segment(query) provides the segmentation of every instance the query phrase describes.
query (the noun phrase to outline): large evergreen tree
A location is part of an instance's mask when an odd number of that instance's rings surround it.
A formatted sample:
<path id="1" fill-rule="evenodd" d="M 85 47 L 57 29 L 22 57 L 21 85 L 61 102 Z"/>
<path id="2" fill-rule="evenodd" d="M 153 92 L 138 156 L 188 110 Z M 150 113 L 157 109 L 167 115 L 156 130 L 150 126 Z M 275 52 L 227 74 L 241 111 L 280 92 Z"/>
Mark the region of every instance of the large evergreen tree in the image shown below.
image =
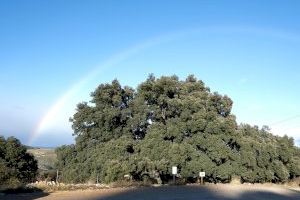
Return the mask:
<path id="1" fill-rule="evenodd" d="M 188 76 L 183 82 L 176 76 L 156 78 L 151 74 L 146 81 L 140 84 L 136 90 L 129 87 L 122 87 L 116 79 L 110 84 L 102 84 L 91 94 L 92 100 L 88 103 L 80 103 L 77 107 L 77 111 L 71 119 L 72 125 L 76 139 L 76 145 L 62 146 L 56 150 L 58 157 L 58 167 L 62 172 L 62 180 L 66 182 L 84 182 L 94 180 L 98 174 L 103 182 L 115 181 L 123 178 L 125 174 L 130 174 L 135 180 L 152 179 L 162 183 L 169 180 L 171 176 L 171 166 L 176 165 L 182 178 L 187 181 L 194 181 L 200 171 L 206 171 L 206 179 L 213 182 L 229 182 L 233 176 L 239 176 L 245 182 L 283 182 L 289 179 L 300 175 L 300 164 L 299 149 L 295 147 L 292 138 L 273 136 L 266 127 L 261 129 L 247 125 L 237 125 L 235 117 L 231 112 L 233 102 L 229 97 L 214 93 L 199 80 L 192 75 Z"/>

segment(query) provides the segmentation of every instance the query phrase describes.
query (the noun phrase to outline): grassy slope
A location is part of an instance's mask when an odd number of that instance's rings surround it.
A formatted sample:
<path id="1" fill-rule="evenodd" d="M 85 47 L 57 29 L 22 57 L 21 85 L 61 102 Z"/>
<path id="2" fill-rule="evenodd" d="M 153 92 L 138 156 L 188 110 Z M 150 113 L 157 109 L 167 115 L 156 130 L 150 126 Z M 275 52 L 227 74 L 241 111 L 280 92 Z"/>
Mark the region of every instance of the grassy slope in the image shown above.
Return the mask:
<path id="1" fill-rule="evenodd" d="M 49 170 L 54 168 L 54 165 L 57 159 L 56 154 L 54 149 L 46 148 L 35 148 L 33 149 L 28 149 L 28 152 L 33 154 L 38 161 L 38 163 L 39 169 L 44 170 Z"/>

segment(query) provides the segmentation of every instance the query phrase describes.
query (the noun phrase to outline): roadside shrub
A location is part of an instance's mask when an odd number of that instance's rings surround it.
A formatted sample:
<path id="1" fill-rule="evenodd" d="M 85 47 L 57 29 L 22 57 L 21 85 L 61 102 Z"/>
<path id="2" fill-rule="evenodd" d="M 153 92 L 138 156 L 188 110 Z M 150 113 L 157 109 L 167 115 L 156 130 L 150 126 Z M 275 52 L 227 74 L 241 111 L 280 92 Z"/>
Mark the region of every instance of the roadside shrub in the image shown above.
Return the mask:
<path id="1" fill-rule="evenodd" d="M 21 144 L 19 140 L 13 137 L 10 137 L 6 139 L 2 136 L 0 136 L 0 187 L 2 190 L 11 189 L 15 189 L 22 186 L 26 184 L 34 181 L 36 177 L 38 168 L 37 162 L 31 154 L 27 153 L 26 147 Z"/>

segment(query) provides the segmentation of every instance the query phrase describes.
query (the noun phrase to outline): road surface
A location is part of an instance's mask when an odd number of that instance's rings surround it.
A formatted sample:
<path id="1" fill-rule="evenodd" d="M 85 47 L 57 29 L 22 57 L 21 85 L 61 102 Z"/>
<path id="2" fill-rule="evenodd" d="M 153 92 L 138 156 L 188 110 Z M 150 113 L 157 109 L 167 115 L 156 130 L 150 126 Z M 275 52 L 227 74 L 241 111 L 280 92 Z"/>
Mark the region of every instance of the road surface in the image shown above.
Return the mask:
<path id="1" fill-rule="evenodd" d="M 47 194 L 45 193 L 23 194 L 0 196 L 0 199 L 9 200 L 27 200 L 31 199 L 50 200 L 83 200 L 87 199 L 94 200 L 119 200 L 123 199 L 130 200 L 239 200 L 258 200 L 262 199 L 271 200 L 300 200 L 300 192 L 298 191 L 278 186 L 252 185 L 221 185 L 213 185 L 199 186 L 195 185 L 185 186 L 165 186 L 155 187 L 133 188 L 119 188 L 95 190 L 73 191 L 60 191 Z"/>

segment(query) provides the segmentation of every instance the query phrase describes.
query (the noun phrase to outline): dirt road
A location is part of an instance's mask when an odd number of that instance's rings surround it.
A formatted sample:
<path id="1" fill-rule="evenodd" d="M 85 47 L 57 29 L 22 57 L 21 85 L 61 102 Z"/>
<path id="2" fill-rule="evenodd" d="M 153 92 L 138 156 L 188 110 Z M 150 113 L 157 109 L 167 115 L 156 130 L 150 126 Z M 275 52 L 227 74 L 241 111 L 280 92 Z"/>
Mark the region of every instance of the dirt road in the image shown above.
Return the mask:
<path id="1" fill-rule="evenodd" d="M 29 199 L 52 200 L 76 200 L 74 199 L 82 200 L 86 199 L 95 200 L 119 200 L 123 199 L 130 200 L 188 200 L 186 199 L 195 200 L 239 200 L 237 199 L 246 200 L 256 200 L 260 199 L 273 200 L 300 200 L 300 192 L 277 186 L 249 185 L 212 185 L 200 186 L 192 185 L 190 186 L 164 186 L 156 187 L 134 188 L 125 188 L 109 189 L 95 190 L 73 191 L 54 192 L 49 194 L 36 193 L 38 194 L 24 194 L 0 196 L 0 199 L 16 200 L 20 199 L 25 200 Z"/>

